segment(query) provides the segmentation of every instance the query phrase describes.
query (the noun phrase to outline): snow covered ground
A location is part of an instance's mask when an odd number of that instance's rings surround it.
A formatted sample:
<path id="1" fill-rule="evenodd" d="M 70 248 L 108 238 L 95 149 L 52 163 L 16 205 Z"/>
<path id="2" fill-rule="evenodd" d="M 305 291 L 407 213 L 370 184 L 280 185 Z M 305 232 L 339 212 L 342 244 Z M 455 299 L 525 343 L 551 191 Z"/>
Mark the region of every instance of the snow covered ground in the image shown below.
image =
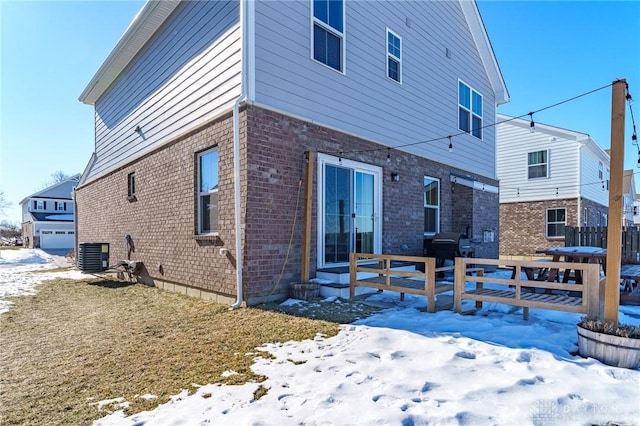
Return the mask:
<path id="1" fill-rule="evenodd" d="M 9 309 L 11 303 L 6 300 L 7 297 L 15 296 L 25 294 L 34 294 L 36 288 L 42 281 L 50 279 L 65 277 L 75 279 L 80 279 L 87 276 L 76 270 L 66 271 L 62 272 L 42 273 L 34 274 L 30 272 L 73 266 L 62 256 L 58 256 L 49 254 L 39 249 L 19 249 L 15 250 L 0 250 L 0 313 Z"/>
<path id="2" fill-rule="evenodd" d="M 255 350 L 254 370 L 268 378 L 265 382 L 233 386 L 204 384 L 190 397 L 185 391 L 155 410 L 126 417 L 119 410 L 97 421 L 95 425 L 395 425 L 569 425 L 602 424 L 637 425 L 640 421 L 640 371 L 606 366 L 597 361 L 572 355 L 577 350 L 576 323 L 581 315 L 531 309 L 529 321 L 523 321 L 521 311 L 508 306 L 487 304 L 483 311 L 472 316 L 464 316 L 445 311 L 430 315 L 417 309 L 425 306 L 424 297 L 408 296 L 400 303 L 397 294 L 386 292 L 369 298 L 394 305 L 392 309 L 343 327 L 336 337 L 266 345 Z M 33 292 L 40 281 L 50 274 L 29 274 L 29 270 L 51 267 L 56 263 L 38 250 L 22 250 L 16 254 L 0 253 L 0 300 L 7 295 Z M 620 323 L 640 325 L 640 307 L 620 306 Z M 257 401 L 252 396 L 260 385 L 269 392 Z M 74 270 L 61 275 L 78 278 L 83 275 Z M 273 354 L 273 360 L 262 357 L 261 352 Z M 340 300 L 326 299 L 323 303 L 340 303 Z M 126 401 L 112 395 L 116 401 L 126 405 Z M 289 299 L 286 303 L 308 303 Z"/>

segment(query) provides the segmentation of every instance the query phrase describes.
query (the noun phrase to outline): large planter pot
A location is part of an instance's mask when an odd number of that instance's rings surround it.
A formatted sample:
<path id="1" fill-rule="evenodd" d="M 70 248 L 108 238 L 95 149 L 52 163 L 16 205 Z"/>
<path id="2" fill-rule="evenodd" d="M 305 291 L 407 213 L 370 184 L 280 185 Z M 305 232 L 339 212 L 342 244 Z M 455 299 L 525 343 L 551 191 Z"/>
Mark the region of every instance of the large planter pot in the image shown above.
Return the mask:
<path id="1" fill-rule="evenodd" d="M 319 297 L 320 288 L 320 284 L 316 283 L 296 283 L 294 284 L 290 284 L 290 296 L 295 299 L 305 300 L 309 300 L 313 298 Z"/>
<path id="2" fill-rule="evenodd" d="M 581 356 L 594 358 L 608 365 L 625 368 L 636 369 L 640 367 L 640 339 L 636 338 L 623 337 L 597 332 L 578 326 L 577 328 L 579 353 Z"/>

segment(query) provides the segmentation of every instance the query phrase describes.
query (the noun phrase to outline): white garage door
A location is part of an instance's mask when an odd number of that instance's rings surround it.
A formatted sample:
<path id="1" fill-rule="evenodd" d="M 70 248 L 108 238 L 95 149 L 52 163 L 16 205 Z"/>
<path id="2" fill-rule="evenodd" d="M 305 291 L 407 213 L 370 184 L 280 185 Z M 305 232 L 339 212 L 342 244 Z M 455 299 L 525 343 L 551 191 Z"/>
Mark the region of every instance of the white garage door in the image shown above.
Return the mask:
<path id="1" fill-rule="evenodd" d="M 56 230 L 42 230 L 41 233 L 40 243 L 40 247 L 44 249 L 70 249 L 74 247 L 74 231 Z"/>

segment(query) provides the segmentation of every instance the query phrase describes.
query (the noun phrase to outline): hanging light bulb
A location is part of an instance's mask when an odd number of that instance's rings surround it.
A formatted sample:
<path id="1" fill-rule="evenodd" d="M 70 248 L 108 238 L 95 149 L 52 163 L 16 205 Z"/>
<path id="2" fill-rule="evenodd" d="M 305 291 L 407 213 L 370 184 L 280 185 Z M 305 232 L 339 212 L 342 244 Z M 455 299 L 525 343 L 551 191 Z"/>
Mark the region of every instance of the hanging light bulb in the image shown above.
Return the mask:
<path id="1" fill-rule="evenodd" d="M 448 148 L 449 152 L 452 152 L 453 150 L 452 140 L 452 136 L 448 136 L 449 141 L 449 145 Z"/>
<path id="2" fill-rule="evenodd" d="M 530 119 L 530 132 L 533 133 L 535 132 L 535 124 L 533 118 L 533 112 L 531 112 L 529 113 Z"/>

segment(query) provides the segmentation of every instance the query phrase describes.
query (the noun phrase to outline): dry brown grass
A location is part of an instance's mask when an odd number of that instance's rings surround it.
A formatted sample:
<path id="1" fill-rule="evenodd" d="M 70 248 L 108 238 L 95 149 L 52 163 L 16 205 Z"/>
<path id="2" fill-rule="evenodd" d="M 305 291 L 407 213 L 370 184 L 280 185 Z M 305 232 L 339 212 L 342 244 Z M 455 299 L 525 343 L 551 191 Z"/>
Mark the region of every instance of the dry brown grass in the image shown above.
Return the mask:
<path id="1" fill-rule="evenodd" d="M 193 384 L 219 383 L 236 384 L 262 380 L 250 370 L 257 347 L 268 342 L 309 339 L 319 333 L 330 336 L 337 332 L 337 323 L 348 323 L 378 310 L 358 303 L 321 303 L 317 301 L 296 307 L 282 307 L 276 304 L 262 306 L 258 309 L 242 309 L 231 312 L 226 306 L 126 282 L 57 280 L 41 286 L 35 296 L 14 298 L 13 309 L 0 317 L 0 424 L 52 425 L 87 424 L 107 413 L 97 409 L 97 401 L 119 397 L 131 402 L 127 415 L 153 408 L 184 389 L 193 390 Z M 138 396 L 149 393 L 159 397 L 155 400 L 146 400 Z M 223 377 L 222 373 L 230 369 L 240 374 Z M 323 318 L 332 322 L 317 320 Z"/>
<path id="2" fill-rule="evenodd" d="M 230 311 L 227 305 L 216 304 L 138 284 L 110 281 L 92 281 L 56 280 L 40 286 L 36 295 L 13 298 L 14 305 L 10 311 L 0 315 L 0 425 L 75 425 L 88 424 L 108 413 L 97 409 L 97 401 L 119 397 L 131 402 L 130 408 L 125 411 L 128 415 L 156 407 L 184 389 L 193 390 L 193 384 L 221 383 L 236 384 L 262 380 L 250 370 L 257 348 L 267 342 L 281 342 L 314 338 L 318 333 L 329 336 L 337 334 L 338 322 L 348 322 L 374 312 L 357 303 L 340 303 L 331 311 L 319 303 L 297 315 L 340 317 L 332 322 L 296 316 L 276 311 L 277 305 Z M 157 400 L 146 400 L 139 396 L 146 394 L 157 395 Z M 222 373 L 230 370 L 240 374 L 223 377 Z"/>

